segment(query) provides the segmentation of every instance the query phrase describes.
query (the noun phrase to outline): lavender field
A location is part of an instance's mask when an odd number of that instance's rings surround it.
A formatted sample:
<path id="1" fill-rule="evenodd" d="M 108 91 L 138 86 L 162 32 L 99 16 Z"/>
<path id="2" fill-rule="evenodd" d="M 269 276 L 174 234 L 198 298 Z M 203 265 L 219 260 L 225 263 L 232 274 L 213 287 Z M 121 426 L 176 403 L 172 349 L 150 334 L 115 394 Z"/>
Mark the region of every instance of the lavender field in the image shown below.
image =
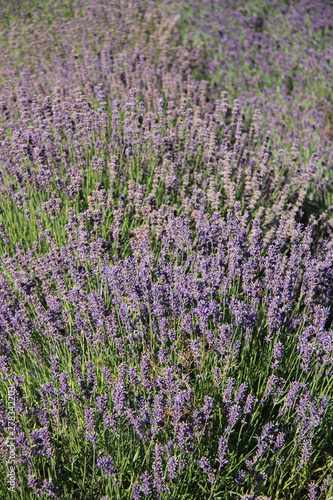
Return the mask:
<path id="1" fill-rule="evenodd" d="M 123 500 L 333 500 L 333 2 L 326 0 L 155 0 L 16 0 L 0 2 L 0 499 Z"/>

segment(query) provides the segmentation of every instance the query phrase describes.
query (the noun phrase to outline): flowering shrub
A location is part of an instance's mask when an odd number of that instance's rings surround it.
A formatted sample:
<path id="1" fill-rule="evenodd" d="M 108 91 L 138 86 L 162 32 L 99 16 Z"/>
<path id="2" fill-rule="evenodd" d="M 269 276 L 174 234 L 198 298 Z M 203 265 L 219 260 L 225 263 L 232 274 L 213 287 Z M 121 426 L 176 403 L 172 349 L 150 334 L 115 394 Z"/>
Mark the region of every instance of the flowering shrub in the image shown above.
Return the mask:
<path id="1" fill-rule="evenodd" d="M 216 96 L 208 81 L 193 78 L 193 67 L 202 67 L 200 49 L 183 47 L 178 17 L 169 17 L 156 2 L 87 2 L 83 0 L 71 5 L 59 2 L 43 10 L 38 4 L 10 10 L 2 36 L 6 41 L 1 72 L 0 171 L 1 178 L 0 275 L 0 467 L 3 478 L 7 475 L 10 412 L 7 395 L 10 387 L 15 393 L 15 418 L 11 433 L 16 449 L 16 484 L 10 493 L 5 482 L 0 485 L 2 497 L 23 498 L 241 498 L 246 499 L 327 498 L 331 497 L 333 333 L 332 328 L 333 252 L 329 229 L 318 213 L 308 225 L 306 212 L 317 173 L 314 155 L 299 165 L 296 150 L 272 152 L 270 130 L 264 130 L 258 109 L 248 121 L 238 99 L 231 99 L 224 89 Z M 28 19 L 23 30 L 22 16 Z"/>
<path id="2" fill-rule="evenodd" d="M 331 231 L 333 225 L 332 214 L 333 196 L 332 185 L 333 137 L 333 110 L 331 86 L 332 75 L 332 3 L 324 0 L 288 2 L 274 1 L 249 2 L 241 0 L 224 2 L 195 0 L 190 2 L 169 2 L 169 10 L 182 15 L 184 21 L 181 27 L 183 42 L 189 47 L 199 47 L 205 62 L 203 76 L 215 85 L 215 93 L 222 86 L 233 98 L 237 98 L 248 120 L 252 117 L 256 108 L 262 110 L 264 127 L 271 129 L 272 154 L 276 156 L 281 148 L 289 152 L 301 168 L 306 168 L 313 153 L 317 156 L 316 175 L 310 189 L 306 214 L 317 231 Z"/>

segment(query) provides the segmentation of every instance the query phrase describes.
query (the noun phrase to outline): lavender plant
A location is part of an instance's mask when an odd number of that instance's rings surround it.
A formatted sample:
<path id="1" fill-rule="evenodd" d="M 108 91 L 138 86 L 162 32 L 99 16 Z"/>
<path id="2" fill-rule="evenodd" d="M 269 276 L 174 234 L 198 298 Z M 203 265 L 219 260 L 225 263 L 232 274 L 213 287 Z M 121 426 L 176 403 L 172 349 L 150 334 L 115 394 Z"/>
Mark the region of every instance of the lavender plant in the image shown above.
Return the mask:
<path id="1" fill-rule="evenodd" d="M 189 48 L 182 38 L 181 18 L 169 16 L 158 2 L 110 2 L 81 0 L 73 4 L 69 2 L 12 4 L 1 10 L 3 52 L 0 79 L 1 110 L 0 313 L 0 472 L 6 478 L 11 455 L 10 440 L 15 444 L 15 485 L 0 483 L 1 498 L 234 499 L 329 499 L 332 495 L 332 343 L 333 253 L 330 229 L 318 208 L 308 225 L 306 212 L 317 173 L 315 156 L 304 158 L 300 168 L 295 149 L 272 152 L 272 131 L 264 128 L 258 109 L 249 120 L 241 99 L 214 88 L 197 73 L 204 70 L 200 48 Z M 13 422 L 7 391 L 13 391 L 15 403 Z"/>

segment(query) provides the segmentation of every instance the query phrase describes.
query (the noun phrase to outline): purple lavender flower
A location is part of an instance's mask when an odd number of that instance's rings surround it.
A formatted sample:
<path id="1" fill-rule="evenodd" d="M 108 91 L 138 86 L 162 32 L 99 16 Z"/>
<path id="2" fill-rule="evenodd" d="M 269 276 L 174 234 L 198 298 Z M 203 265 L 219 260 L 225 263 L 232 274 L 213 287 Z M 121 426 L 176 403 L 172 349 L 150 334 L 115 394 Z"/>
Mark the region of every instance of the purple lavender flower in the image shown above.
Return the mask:
<path id="1" fill-rule="evenodd" d="M 125 385 L 121 379 L 117 379 L 114 383 L 113 388 L 113 397 L 114 407 L 116 412 L 119 416 L 122 414 L 127 397 L 127 393 Z"/>
<path id="2" fill-rule="evenodd" d="M 193 434 L 188 423 L 181 422 L 178 427 L 177 429 L 176 436 L 175 436 L 177 444 L 180 450 L 183 451 L 186 447 L 189 449 L 194 438 Z"/>
<path id="3" fill-rule="evenodd" d="M 104 367 L 102 368 L 102 372 L 108 386 L 111 386 L 112 384 L 112 376 L 108 368 Z"/>
<path id="4" fill-rule="evenodd" d="M 86 430 L 85 437 L 94 445 L 96 441 L 97 437 L 97 433 L 95 432 L 94 419 L 94 409 L 92 408 L 86 408 L 85 413 L 85 418 Z"/>
<path id="5" fill-rule="evenodd" d="M 284 401 L 285 411 L 292 407 L 295 404 L 301 385 L 298 381 L 294 381 L 290 384 L 290 388 L 288 393 Z"/>
<path id="6" fill-rule="evenodd" d="M 219 367 L 215 366 L 214 368 L 213 366 L 213 374 L 215 383 L 215 387 L 219 387 L 221 384 L 221 369 Z"/>
<path id="7" fill-rule="evenodd" d="M 220 468 L 221 468 L 228 464 L 228 460 L 225 460 L 225 458 L 227 454 L 227 449 L 228 447 L 227 442 L 227 438 L 221 436 L 219 439 L 218 444 L 218 454 L 216 460 L 217 461 L 218 461 Z"/>
<path id="8" fill-rule="evenodd" d="M 69 377 L 68 372 L 62 372 L 59 377 L 61 389 L 61 392 L 63 396 L 68 397 L 70 389 L 69 388 Z"/>
<path id="9" fill-rule="evenodd" d="M 175 479 L 177 475 L 178 465 L 178 460 L 175 456 L 171 456 L 173 457 L 170 457 L 167 463 L 168 476 L 171 480 Z"/>
<path id="10" fill-rule="evenodd" d="M 134 483 L 132 486 L 132 500 L 140 500 L 141 496 L 140 487 L 137 483 Z"/>
<path id="11" fill-rule="evenodd" d="M 329 487 L 332 481 L 332 476 L 330 473 L 324 480 L 322 486 L 320 487 L 320 491 L 323 492 Z"/>
<path id="12" fill-rule="evenodd" d="M 38 415 L 40 423 L 44 428 L 47 428 L 49 423 L 46 410 L 44 408 L 40 407 L 39 409 L 38 407 Z"/>
<path id="13" fill-rule="evenodd" d="M 158 432 L 158 428 L 164 424 L 163 416 L 164 412 L 164 406 L 163 402 L 164 396 L 161 394 L 157 394 L 154 399 L 153 421 L 153 425 L 156 430 L 156 432 Z"/>
<path id="14" fill-rule="evenodd" d="M 274 445 L 274 452 L 280 451 L 283 446 L 285 442 L 286 433 L 281 432 L 277 434 L 276 441 Z"/>
<path id="15" fill-rule="evenodd" d="M 48 458 L 50 458 L 54 455 L 54 451 L 52 443 L 51 436 L 47 428 L 43 426 L 43 428 L 36 430 L 32 431 L 30 435 L 32 440 L 33 452 L 35 454 L 39 454 Z"/>
<path id="16" fill-rule="evenodd" d="M 246 476 L 246 472 L 241 470 L 242 471 L 238 471 L 235 480 L 236 484 L 240 486 L 243 484 Z"/>
<path id="17" fill-rule="evenodd" d="M 114 474 L 116 470 L 112 459 L 110 456 L 104 456 L 102 457 L 97 459 L 97 466 L 101 468 L 105 477 L 109 477 L 113 475 Z"/>
<path id="18" fill-rule="evenodd" d="M 154 474 L 154 485 L 157 489 L 158 493 L 164 489 L 164 484 L 165 478 L 163 474 L 162 461 L 162 456 L 163 446 L 157 443 L 156 443 L 155 447 L 154 456 L 153 468 Z"/>
<path id="19" fill-rule="evenodd" d="M 228 418 L 227 416 L 229 426 L 230 428 L 229 432 L 231 432 L 231 429 L 235 426 L 238 421 L 241 414 L 241 409 L 239 405 L 235 404 L 232 404 L 228 411 Z"/>
<path id="20" fill-rule="evenodd" d="M 57 492 L 58 488 L 57 486 L 53 484 L 52 478 L 47 479 L 49 480 L 44 480 L 43 482 L 42 489 L 43 493 L 49 498 L 57 498 Z"/>
<path id="21" fill-rule="evenodd" d="M 312 450 L 312 444 L 311 439 L 308 439 L 304 441 L 301 451 L 300 462 L 299 466 L 301 469 L 305 466 L 304 465 L 308 463 Z"/>
<path id="22" fill-rule="evenodd" d="M 86 366 L 87 368 L 87 373 L 88 389 L 90 393 L 93 389 L 94 389 L 96 385 L 95 366 L 93 362 L 87 362 Z"/>
<path id="23" fill-rule="evenodd" d="M 312 482 L 311 484 L 310 482 L 308 496 L 308 500 L 316 500 L 317 498 L 317 490 L 318 488 L 315 483 Z"/>
<path id="24" fill-rule="evenodd" d="M 141 486 L 140 491 L 144 493 L 145 498 L 152 493 L 152 484 L 151 482 L 152 478 L 149 474 L 147 470 L 146 470 L 144 474 L 140 476 L 140 480 L 142 481 L 142 485 Z"/>
<path id="25" fill-rule="evenodd" d="M 255 400 L 255 398 L 250 394 L 249 396 L 248 394 L 243 410 L 244 415 L 250 414 L 252 410 Z"/>
<path id="26" fill-rule="evenodd" d="M 240 386 L 238 390 L 235 395 L 234 400 L 236 404 L 239 404 L 243 399 L 245 395 L 248 384 L 245 382 L 243 382 Z"/>
<path id="27" fill-rule="evenodd" d="M 234 379 L 229 378 L 227 381 L 226 388 L 223 394 L 225 402 L 229 402 L 231 399 L 232 394 L 235 382 Z"/>
<path id="28" fill-rule="evenodd" d="M 57 356 L 50 356 L 51 364 L 51 372 L 53 376 L 57 376 L 59 371 L 59 360 Z"/>
<path id="29" fill-rule="evenodd" d="M 281 358 L 283 349 L 284 347 L 282 343 L 280 342 L 278 342 L 278 343 L 274 345 L 273 359 L 278 360 Z"/>
<path id="30" fill-rule="evenodd" d="M 99 414 L 103 414 L 106 409 L 108 402 L 108 394 L 106 393 L 107 394 L 97 396 L 96 399 L 96 405 L 98 409 Z"/>
<path id="31" fill-rule="evenodd" d="M 208 477 L 209 482 L 214 483 L 215 483 L 216 480 L 215 475 L 212 469 L 209 461 L 206 457 L 202 457 L 201 460 L 198 460 L 197 463 L 203 471 Z"/>
<path id="32" fill-rule="evenodd" d="M 31 473 L 29 473 L 28 476 L 28 486 L 37 494 L 39 494 L 40 490 L 37 479 L 35 475 Z"/>

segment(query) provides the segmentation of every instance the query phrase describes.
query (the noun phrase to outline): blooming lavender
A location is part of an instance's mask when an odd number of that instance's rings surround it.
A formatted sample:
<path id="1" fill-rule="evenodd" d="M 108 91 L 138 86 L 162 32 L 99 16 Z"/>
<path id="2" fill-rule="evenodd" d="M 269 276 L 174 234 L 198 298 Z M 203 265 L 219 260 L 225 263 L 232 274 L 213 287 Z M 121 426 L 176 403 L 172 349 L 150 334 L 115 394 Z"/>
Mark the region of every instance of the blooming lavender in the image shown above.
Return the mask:
<path id="1" fill-rule="evenodd" d="M 227 439 L 224 437 L 220 437 L 218 441 L 218 455 L 216 459 L 216 461 L 218 461 L 220 469 L 221 468 L 228 464 L 228 460 L 225 460 L 225 458 L 227 454 L 227 450 L 228 446 L 227 443 Z"/>
<path id="2" fill-rule="evenodd" d="M 197 461 L 197 462 L 200 467 L 207 476 L 209 481 L 209 482 L 214 483 L 216 480 L 215 476 L 212 469 L 208 459 L 204 457 Z"/>
<path id="3" fill-rule="evenodd" d="M 97 466 L 101 468 L 105 477 L 107 477 L 111 476 L 115 473 L 115 469 L 113 461 L 111 457 L 109 456 L 105 456 L 98 459 L 97 460 Z"/>
<path id="4" fill-rule="evenodd" d="M 86 431 L 85 437 L 94 445 L 97 437 L 97 433 L 95 432 L 94 419 L 94 409 L 92 408 L 87 408 L 85 411 L 85 415 Z"/>
<path id="5" fill-rule="evenodd" d="M 223 2 L 219 5 L 213 2 L 127 2 L 46 0 L 43 5 L 9 3 L 6 11 L 0 7 L 0 202 L 0 470 L 4 477 L 12 454 L 9 444 L 15 444 L 15 468 L 23 497 L 156 498 L 209 498 L 230 491 L 242 498 L 313 498 L 330 494 L 331 445 L 332 329 L 333 271 L 330 170 L 330 140 L 324 139 L 318 129 L 330 127 L 329 99 L 316 111 L 301 97 L 300 86 L 307 87 L 305 63 L 322 56 L 323 73 L 314 79 L 311 96 L 326 94 L 331 53 L 328 15 L 332 9 L 322 0 L 316 2 L 310 27 L 308 7 L 303 2 L 293 5 Z M 213 56 L 206 27 L 219 43 Z M 186 18 L 170 13 L 175 8 L 188 10 Z M 0 485 L 1 499 L 8 493 L 5 482 Z M 272 100 L 286 98 L 279 108 Z M 285 75 L 274 74 L 278 63 Z"/>
<path id="6" fill-rule="evenodd" d="M 51 436 L 47 428 L 42 428 L 31 432 L 32 445 L 34 454 L 40 454 L 49 458 L 53 457 L 54 451 L 52 444 Z"/>

